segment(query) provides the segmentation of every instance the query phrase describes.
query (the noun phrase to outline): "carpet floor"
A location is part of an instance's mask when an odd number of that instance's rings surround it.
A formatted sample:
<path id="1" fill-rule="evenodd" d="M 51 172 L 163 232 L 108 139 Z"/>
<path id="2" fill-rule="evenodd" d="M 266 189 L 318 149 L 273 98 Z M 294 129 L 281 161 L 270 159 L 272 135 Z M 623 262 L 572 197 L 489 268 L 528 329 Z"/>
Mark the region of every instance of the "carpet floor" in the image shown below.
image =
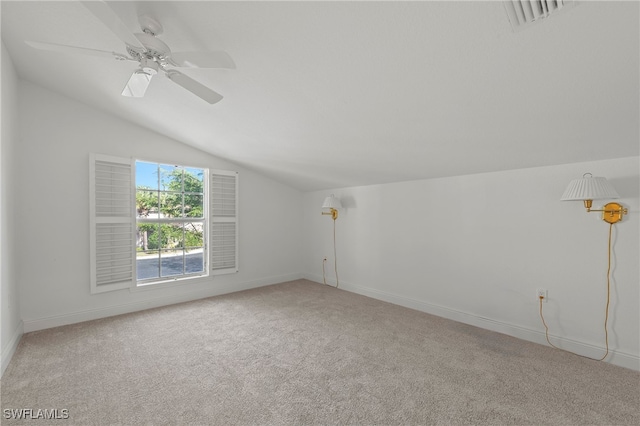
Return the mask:
<path id="1" fill-rule="evenodd" d="M 308 281 L 300 280 L 216 297 L 25 334 L 1 381 L 2 424 L 127 425 L 335 425 L 465 424 L 482 425 L 640 425 L 640 373 L 380 301 Z M 30 419 L 8 419 L 21 409 L 31 409 Z M 53 415 L 66 419 L 50 420 L 39 418 Z"/>

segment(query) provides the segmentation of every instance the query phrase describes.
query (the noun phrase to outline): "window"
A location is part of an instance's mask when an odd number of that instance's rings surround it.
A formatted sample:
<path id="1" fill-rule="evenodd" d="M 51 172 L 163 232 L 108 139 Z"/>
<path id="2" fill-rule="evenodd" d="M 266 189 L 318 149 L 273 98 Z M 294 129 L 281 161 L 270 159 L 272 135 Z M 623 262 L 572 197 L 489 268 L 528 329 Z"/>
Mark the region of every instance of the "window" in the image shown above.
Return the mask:
<path id="1" fill-rule="evenodd" d="M 91 292 L 95 293 L 196 277 L 238 272 L 237 221 L 238 172 L 234 172 L 158 163 L 92 154 L 90 160 L 91 212 Z"/>
<path id="2" fill-rule="evenodd" d="M 136 189 L 136 262 L 137 280 L 139 284 L 183 277 L 202 275 L 206 272 L 206 249 L 205 245 L 206 221 L 205 185 L 207 172 L 205 169 L 135 161 Z"/>

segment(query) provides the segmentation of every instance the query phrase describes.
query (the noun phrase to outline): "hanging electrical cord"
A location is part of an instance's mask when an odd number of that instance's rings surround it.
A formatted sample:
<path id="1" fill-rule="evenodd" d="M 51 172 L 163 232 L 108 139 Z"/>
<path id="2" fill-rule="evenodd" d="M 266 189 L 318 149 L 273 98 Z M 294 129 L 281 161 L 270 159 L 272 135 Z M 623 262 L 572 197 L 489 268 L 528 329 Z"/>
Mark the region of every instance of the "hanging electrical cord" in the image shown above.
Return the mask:
<path id="1" fill-rule="evenodd" d="M 323 281 L 324 284 L 327 285 L 326 278 L 325 269 L 325 265 L 327 260 L 326 257 L 324 257 L 322 263 Z"/>
<path id="2" fill-rule="evenodd" d="M 611 261 L 611 255 L 613 223 L 610 223 L 610 226 L 608 238 L 608 256 L 607 279 L 607 292 L 604 327 L 606 351 L 604 355 L 598 359 L 578 354 L 574 352 L 562 349 L 552 344 L 549 338 L 549 330 L 543 315 L 543 296 L 539 296 L 539 313 L 543 324 L 545 328 L 545 336 L 548 344 L 554 348 L 577 355 L 582 357 L 599 361 L 603 361 L 609 354 L 608 334 L 608 321 L 610 301 L 610 283 Z"/>
<path id="3" fill-rule="evenodd" d="M 336 238 L 336 224 L 334 219 L 333 224 L 333 241 L 334 263 L 334 268 L 336 280 L 336 285 L 333 287 L 338 288 L 339 286 L 339 281 L 337 265 L 337 261 Z M 326 285 L 330 285 L 326 283 L 325 265 L 327 261 L 326 256 L 323 260 L 322 264 L 323 278 L 323 283 Z"/>
<path id="4" fill-rule="evenodd" d="M 336 222 L 334 219 L 333 224 L 333 240 L 334 260 L 334 268 L 336 280 L 336 286 L 334 287 L 338 288 L 339 286 L 339 281 L 337 265 L 337 260 L 336 239 Z"/>

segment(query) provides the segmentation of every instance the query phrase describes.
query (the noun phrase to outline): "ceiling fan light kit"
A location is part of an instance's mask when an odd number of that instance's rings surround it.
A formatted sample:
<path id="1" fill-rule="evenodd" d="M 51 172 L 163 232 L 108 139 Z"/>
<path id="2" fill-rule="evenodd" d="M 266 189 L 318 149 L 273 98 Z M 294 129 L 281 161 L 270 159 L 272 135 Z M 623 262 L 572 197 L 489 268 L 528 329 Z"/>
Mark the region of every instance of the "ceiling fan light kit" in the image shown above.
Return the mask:
<path id="1" fill-rule="evenodd" d="M 133 73 L 122 92 L 122 96 L 135 97 L 143 97 L 151 80 L 152 77 L 157 74 L 159 66 L 157 62 L 152 59 L 142 57 L 140 60 L 140 68 Z"/>
<path id="2" fill-rule="evenodd" d="M 134 70 L 122 92 L 122 96 L 133 97 L 143 97 L 153 76 L 162 71 L 168 79 L 209 103 L 214 104 L 223 99 L 222 95 L 173 68 L 223 68 L 232 69 L 236 67 L 228 53 L 218 51 L 204 52 L 180 52 L 172 53 L 168 45 L 156 37 L 164 32 L 162 25 L 156 20 L 147 15 L 143 15 L 138 17 L 142 32 L 134 34 L 128 29 L 108 4 L 102 1 L 80 2 L 124 43 L 128 56 L 121 53 L 41 42 L 25 41 L 29 45 L 37 49 L 66 53 L 75 53 L 87 55 L 111 57 L 119 61 L 133 61 L 139 63 L 139 68 Z"/>

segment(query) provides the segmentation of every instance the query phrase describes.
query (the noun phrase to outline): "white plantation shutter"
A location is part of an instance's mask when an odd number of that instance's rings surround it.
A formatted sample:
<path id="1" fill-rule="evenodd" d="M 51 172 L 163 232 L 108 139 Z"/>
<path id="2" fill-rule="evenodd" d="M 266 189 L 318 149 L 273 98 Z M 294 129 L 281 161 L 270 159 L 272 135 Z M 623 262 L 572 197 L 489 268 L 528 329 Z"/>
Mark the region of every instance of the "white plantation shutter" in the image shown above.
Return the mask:
<path id="1" fill-rule="evenodd" d="M 90 154 L 90 249 L 91 293 L 97 293 L 121 289 L 130 287 L 135 280 L 135 272 L 134 249 L 135 245 L 133 184 L 134 178 L 132 160 L 96 154 Z"/>
<path id="2" fill-rule="evenodd" d="M 211 183 L 210 196 L 210 236 L 209 240 L 210 262 L 210 274 L 215 275 L 234 273 L 238 271 L 238 223 L 237 219 L 238 203 L 238 173 L 218 170 L 210 170 Z"/>
<path id="3" fill-rule="evenodd" d="M 546 18 L 552 14 L 557 12 L 567 6 L 573 6 L 574 0 L 505 0 L 503 3 L 509 17 L 513 30 L 517 31 L 541 19 Z"/>

